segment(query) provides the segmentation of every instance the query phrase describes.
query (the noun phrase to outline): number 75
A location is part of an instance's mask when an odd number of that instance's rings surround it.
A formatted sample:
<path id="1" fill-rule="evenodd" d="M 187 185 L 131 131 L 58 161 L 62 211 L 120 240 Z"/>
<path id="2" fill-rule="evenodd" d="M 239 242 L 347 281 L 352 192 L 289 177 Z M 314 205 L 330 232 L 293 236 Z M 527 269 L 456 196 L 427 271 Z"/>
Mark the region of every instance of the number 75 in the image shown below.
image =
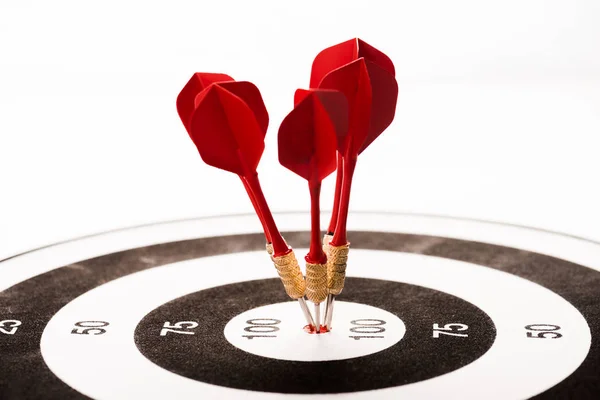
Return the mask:
<path id="1" fill-rule="evenodd" d="M 441 327 L 436 322 L 433 326 L 433 338 L 439 338 L 440 334 L 452 336 L 464 337 L 468 337 L 468 333 L 456 333 L 456 332 L 468 330 L 468 325 L 460 323 L 451 323 L 447 324 Z"/>

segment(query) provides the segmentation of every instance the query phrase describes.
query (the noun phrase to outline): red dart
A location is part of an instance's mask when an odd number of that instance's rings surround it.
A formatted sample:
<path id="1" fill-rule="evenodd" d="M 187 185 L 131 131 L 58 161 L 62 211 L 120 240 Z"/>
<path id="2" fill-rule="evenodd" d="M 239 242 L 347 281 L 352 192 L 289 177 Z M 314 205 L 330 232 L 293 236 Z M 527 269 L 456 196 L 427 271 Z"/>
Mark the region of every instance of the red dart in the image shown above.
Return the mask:
<path id="1" fill-rule="evenodd" d="M 318 54 L 313 62 L 310 83 L 310 88 L 316 88 L 320 87 L 321 81 L 328 73 L 362 57 L 377 64 L 381 67 L 388 71 L 391 75 L 395 75 L 394 65 L 387 55 L 381 52 L 362 40 L 355 38 L 341 43 L 325 49 Z M 341 194 L 343 175 L 343 152 L 338 154 L 337 165 L 337 171 L 334 202 L 331 219 L 328 229 L 328 235 L 333 235 L 337 222 L 339 211 L 339 207 L 341 200 Z"/>
<path id="2" fill-rule="evenodd" d="M 195 73 L 182 90 L 178 96 L 176 102 L 178 113 L 191 138 L 190 127 L 192 114 L 196 108 L 198 95 L 205 89 L 213 83 L 219 83 L 231 92 L 244 100 L 253 111 L 262 130 L 264 140 L 268 126 L 269 119 L 268 114 L 259 91 L 254 85 L 249 82 L 236 82 L 228 75 L 216 73 Z M 271 236 L 261 211 L 253 193 L 246 180 L 242 178 L 242 181 L 250 199 L 264 230 L 267 242 L 271 243 Z"/>
<path id="3" fill-rule="evenodd" d="M 249 82 L 227 82 L 213 84 L 197 95 L 195 102 L 196 106 L 190 121 L 190 135 L 204 161 L 209 165 L 232 172 L 240 176 L 247 185 L 254 197 L 256 207 L 261 214 L 265 228 L 265 236 L 273 243 L 274 255 L 279 256 L 289 253 L 290 250 L 277 229 L 273 218 L 263 194 L 256 170 L 264 149 L 264 139 L 268 118 L 265 113 L 255 113 L 246 101 L 234 93 L 242 93 L 253 96 L 254 101 L 250 103 L 256 108 L 264 109 L 264 105 L 257 88 Z"/>
<path id="4" fill-rule="evenodd" d="M 311 73 L 311 87 L 339 90 L 346 95 L 349 107 L 349 130 L 344 140 L 338 140 L 338 152 L 336 186 L 333 211 L 327 235 L 323 243 L 328 245 L 328 294 L 325 318 L 326 327 L 331 328 L 334 298 L 343 290 L 349 245 L 347 238 L 347 219 L 352 179 L 358 156 L 369 145 L 387 128 L 394 118 L 398 92 L 393 63 L 385 54 L 359 39 L 352 39 L 324 50 L 315 58 Z M 327 237 L 331 240 L 328 244 Z"/>
<path id="5" fill-rule="evenodd" d="M 306 288 L 305 281 L 293 251 L 286 243 L 278 230 L 263 193 L 256 170 L 264 149 L 264 138 L 268 123 L 268 115 L 258 89 L 249 82 L 230 82 L 211 83 L 194 98 L 194 109 L 190 118 L 188 131 L 202 158 L 207 164 L 237 174 L 243 181 L 261 219 L 267 241 L 272 243 L 272 260 L 279 274 L 287 294 L 298 301 L 309 325 L 315 325 L 304 298 Z"/>
<path id="6" fill-rule="evenodd" d="M 311 198 L 311 236 L 310 251 L 306 257 L 308 262 L 317 263 L 324 263 L 327 259 L 321 247 L 319 198 L 322 180 L 334 171 L 336 167 L 336 152 L 338 140 L 343 140 L 346 134 L 348 122 L 346 98 L 342 93 L 330 90 L 303 90 L 299 89 L 296 93 L 296 106 L 286 117 L 280 126 L 278 140 L 279 161 L 285 167 L 308 181 Z"/>
<path id="7" fill-rule="evenodd" d="M 393 63 L 386 55 L 359 39 L 353 39 L 324 50 L 315 58 L 311 75 L 311 86 L 316 85 L 321 88 L 339 90 L 347 96 L 349 107 L 349 130 L 345 140 L 338 142 L 338 171 L 336 185 L 336 200 L 329 231 L 334 233 L 332 245 L 339 246 L 347 244 L 346 226 L 351 184 L 358 155 L 384 131 L 394 118 L 398 92 Z"/>
<path id="8" fill-rule="evenodd" d="M 305 258 L 307 262 L 306 279 L 307 298 L 315 303 L 316 319 L 316 331 L 320 332 L 320 311 L 319 304 L 327 298 L 327 271 L 326 266 L 327 258 L 321 245 L 320 226 L 320 193 L 322 180 L 335 170 L 337 142 L 345 137 L 348 123 L 347 100 L 341 92 L 321 89 L 305 90 L 298 89 L 295 96 L 295 107 L 285 118 L 280 126 L 278 138 L 279 161 L 285 167 L 307 180 L 311 198 L 311 231 L 310 250 Z"/>

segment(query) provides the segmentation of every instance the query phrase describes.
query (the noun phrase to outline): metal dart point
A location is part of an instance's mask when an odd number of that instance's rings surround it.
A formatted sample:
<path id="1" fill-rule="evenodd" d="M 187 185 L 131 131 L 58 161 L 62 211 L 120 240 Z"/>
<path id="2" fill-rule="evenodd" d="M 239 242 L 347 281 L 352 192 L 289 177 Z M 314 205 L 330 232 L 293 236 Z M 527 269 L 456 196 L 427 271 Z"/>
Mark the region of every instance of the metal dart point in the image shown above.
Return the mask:
<path id="1" fill-rule="evenodd" d="M 310 327 L 314 327 L 315 326 L 315 322 L 309 309 L 305 299 L 304 297 L 300 297 L 302 298 L 298 298 L 298 301 L 302 310 L 304 315 L 307 322 Z"/>
<path id="2" fill-rule="evenodd" d="M 315 303 L 314 306 L 315 314 L 315 318 L 316 323 L 315 325 L 317 335 L 321 330 L 320 306 L 320 304 L 319 303 Z"/>
<path id="3" fill-rule="evenodd" d="M 328 294 L 326 302 L 325 315 L 324 319 L 324 323 L 328 330 L 332 329 L 331 322 L 332 324 L 333 311 L 335 299 L 335 295 L 331 294 Z"/>

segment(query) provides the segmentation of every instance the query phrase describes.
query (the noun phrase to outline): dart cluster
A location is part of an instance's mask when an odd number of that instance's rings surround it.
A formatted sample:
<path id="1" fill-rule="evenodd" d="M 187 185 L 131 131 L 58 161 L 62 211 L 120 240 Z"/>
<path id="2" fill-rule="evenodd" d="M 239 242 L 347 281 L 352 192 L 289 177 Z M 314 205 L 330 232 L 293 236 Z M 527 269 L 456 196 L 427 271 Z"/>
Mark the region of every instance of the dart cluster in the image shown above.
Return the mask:
<path id="1" fill-rule="evenodd" d="M 299 302 L 311 331 L 318 333 L 328 331 L 331 327 L 334 298 L 343 290 L 349 249 L 346 230 L 352 178 L 355 170 L 358 157 L 391 123 L 395 114 L 398 90 L 393 63 L 385 54 L 359 39 L 352 39 L 321 51 L 313 62 L 309 89 L 297 89 L 294 98 L 294 107 L 281 123 L 278 135 L 279 160 L 282 165 L 308 181 L 311 200 L 311 229 L 310 248 L 306 258 L 306 279 L 303 274 L 293 251 L 279 232 L 260 185 L 256 169 L 264 150 L 264 141 L 269 122 L 269 116 L 258 88 L 250 82 L 236 81 L 228 75 L 215 73 L 195 73 L 177 97 L 177 111 L 190 137 L 196 146 L 202 159 L 209 165 L 237 174 L 241 179 L 263 228 L 267 244 L 266 248 L 276 268 L 288 295 Z M 320 218 L 320 201 L 321 181 L 337 169 L 333 211 L 327 232 L 321 241 Z M 305 297 L 315 304 L 315 319 L 306 305 Z M 324 323 L 321 327 L 320 304 L 326 300 Z"/>

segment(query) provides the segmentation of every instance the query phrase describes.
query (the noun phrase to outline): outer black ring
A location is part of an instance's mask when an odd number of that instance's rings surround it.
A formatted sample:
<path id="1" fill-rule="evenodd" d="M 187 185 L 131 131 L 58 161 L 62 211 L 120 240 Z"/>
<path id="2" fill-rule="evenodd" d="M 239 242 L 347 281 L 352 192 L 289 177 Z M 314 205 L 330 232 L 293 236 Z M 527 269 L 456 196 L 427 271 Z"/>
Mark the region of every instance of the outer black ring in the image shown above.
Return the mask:
<path id="1" fill-rule="evenodd" d="M 409 216 L 463 221 L 483 223 L 504 226 L 520 228 L 533 231 L 548 233 L 571 238 L 595 244 L 600 246 L 600 241 L 596 241 L 585 237 L 558 231 L 506 222 L 464 217 L 457 217 L 448 215 L 438 214 L 413 213 L 394 211 L 384 211 L 356 210 L 351 214 L 364 215 L 379 215 L 402 216 Z M 102 231 L 74 238 L 67 239 L 41 246 L 25 251 L 17 253 L 0 260 L 0 264 L 5 261 L 41 250 L 80 240 L 109 234 L 148 227 L 181 222 L 194 221 L 199 222 L 214 219 L 233 217 L 253 217 L 256 215 L 249 213 L 225 214 L 168 220 L 129 226 Z M 305 215 L 306 211 L 293 210 L 295 211 L 284 211 L 278 212 L 278 215 Z M 322 210 L 323 213 L 331 212 L 331 210 Z"/>

